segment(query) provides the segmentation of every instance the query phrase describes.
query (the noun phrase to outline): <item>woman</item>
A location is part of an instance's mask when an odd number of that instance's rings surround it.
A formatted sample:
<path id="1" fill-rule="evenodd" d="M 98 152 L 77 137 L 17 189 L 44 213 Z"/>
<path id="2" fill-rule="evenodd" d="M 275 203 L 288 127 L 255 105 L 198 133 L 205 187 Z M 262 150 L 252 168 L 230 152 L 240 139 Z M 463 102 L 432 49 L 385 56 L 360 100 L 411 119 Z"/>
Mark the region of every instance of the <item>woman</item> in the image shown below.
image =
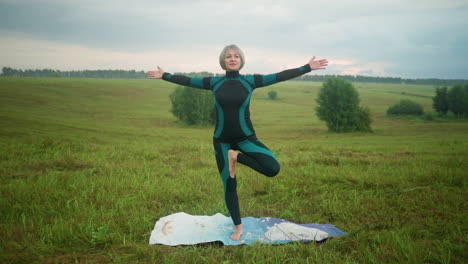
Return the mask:
<path id="1" fill-rule="evenodd" d="M 286 70 L 275 74 L 263 75 L 242 75 L 238 73 L 246 61 L 243 53 L 236 45 L 228 45 L 222 51 L 219 58 L 220 66 L 226 71 L 226 75 L 222 77 L 191 78 L 180 75 L 171 75 L 158 66 L 158 71 L 148 71 L 147 76 L 153 79 L 161 79 L 181 85 L 202 89 L 211 90 L 214 96 L 217 116 L 217 120 L 214 133 L 213 142 L 218 169 L 224 185 L 224 193 L 226 205 L 236 227 L 235 231 L 230 238 L 234 240 L 239 240 L 242 233 L 242 227 L 236 188 L 235 166 L 237 162 L 243 164 L 268 177 L 273 177 L 277 175 L 280 169 L 278 161 L 272 152 L 263 144 L 257 138 L 251 122 L 249 110 L 250 98 L 254 89 L 270 85 L 297 77 L 313 70 L 324 69 L 328 64 L 327 60 L 315 60 L 315 56 L 305 65 L 298 68 Z"/>

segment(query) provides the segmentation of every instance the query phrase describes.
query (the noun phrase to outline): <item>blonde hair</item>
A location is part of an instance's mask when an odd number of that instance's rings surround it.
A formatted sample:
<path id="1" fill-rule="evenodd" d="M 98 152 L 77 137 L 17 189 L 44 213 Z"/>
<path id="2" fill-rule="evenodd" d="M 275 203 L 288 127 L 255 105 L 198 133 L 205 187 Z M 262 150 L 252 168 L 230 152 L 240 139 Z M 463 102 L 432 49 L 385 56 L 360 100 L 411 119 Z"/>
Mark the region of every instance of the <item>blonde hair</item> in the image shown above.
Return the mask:
<path id="1" fill-rule="evenodd" d="M 244 54 L 240 48 L 233 44 L 232 44 L 225 47 L 224 48 L 220 54 L 219 58 L 219 62 L 222 69 L 227 70 L 225 64 L 225 58 L 226 54 L 229 50 L 233 50 L 234 51 L 239 55 L 241 63 L 240 66 L 239 71 L 244 66 L 245 62 L 245 58 Z"/>

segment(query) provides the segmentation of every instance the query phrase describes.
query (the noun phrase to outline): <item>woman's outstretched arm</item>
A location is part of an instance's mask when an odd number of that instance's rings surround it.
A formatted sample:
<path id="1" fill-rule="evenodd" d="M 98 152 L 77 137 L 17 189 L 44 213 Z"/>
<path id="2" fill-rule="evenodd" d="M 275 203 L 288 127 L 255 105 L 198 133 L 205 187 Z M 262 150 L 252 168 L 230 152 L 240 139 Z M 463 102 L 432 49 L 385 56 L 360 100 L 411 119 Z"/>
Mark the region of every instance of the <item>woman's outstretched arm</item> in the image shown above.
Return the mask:
<path id="1" fill-rule="evenodd" d="M 161 79 L 163 77 L 164 71 L 163 69 L 158 66 L 157 65 L 158 71 L 151 71 L 147 72 L 147 76 L 152 79 Z"/>
<path id="2" fill-rule="evenodd" d="M 158 70 L 156 71 L 151 71 L 147 72 L 147 76 L 151 79 L 161 79 L 181 85 L 201 89 L 210 89 L 211 85 L 210 81 L 212 77 L 198 78 L 191 78 L 186 76 L 180 75 L 173 75 L 164 71 L 163 69 L 158 66 Z"/>
<path id="3" fill-rule="evenodd" d="M 311 69 L 312 70 L 325 69 L 328 64 L 328 60 L 324 59 L 316 61 L 315 58 L 317 57 L 313 56 L 313 57 L 308 63 Z"/>
<path id="4" fill-rule="evenodd" d="M 256 88 L 271 85 L 279 82 L 288 80 L 300 76 L 313 70 L 325 69 L 329 62 L 325 59 L 319 60 L 315 60 L 315 55 L 307 64 L 299 68 L 289 69 L 278 73 L 265 75 L 254 75 L 254 79 Z"/>

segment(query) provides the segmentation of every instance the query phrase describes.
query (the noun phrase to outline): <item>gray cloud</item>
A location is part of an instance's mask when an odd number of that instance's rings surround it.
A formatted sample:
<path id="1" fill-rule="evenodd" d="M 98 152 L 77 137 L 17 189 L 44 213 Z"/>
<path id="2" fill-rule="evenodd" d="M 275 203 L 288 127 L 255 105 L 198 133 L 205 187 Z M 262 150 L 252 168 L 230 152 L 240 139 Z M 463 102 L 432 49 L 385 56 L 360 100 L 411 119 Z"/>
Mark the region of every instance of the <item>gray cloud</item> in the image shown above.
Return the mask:
<path id="1" fill-rule="evenodd" d="M 314 55 L 326 56 L 335 60 L 352 61 L 352 63 L 335 67 L 336 72 L 353 66 L 353 72 L 361 74 L 371 73 L 410 77 L 468 78 L 468 55 L 464 50 L 468 43 L 467 25 L 468 7 L 466 1 L 415 0 L 410 2 L 402 0 L 384 0 L 377 2 L 369 0 L 351 1 L 248 1 L 244 0 L 232 1 L 154 1 L 143 0 L 130 2 L 121 0 L 107 1 L 73 1 L 43 0 L 34 2 L 23 0 L 0 0 L 0 35 L 5 36 L 20 34 L 34 40 L 43 40 L 65 44 L 81 45 L 87 47 L 127 53 L 144 52 L 199 52 L 208 48 L 234 43 L 251 50 L 271 50 L 271 56 L 290 57 L 301 53 L 305 58 Z M 260 62 L 251 68 L 257 70 Z"/>

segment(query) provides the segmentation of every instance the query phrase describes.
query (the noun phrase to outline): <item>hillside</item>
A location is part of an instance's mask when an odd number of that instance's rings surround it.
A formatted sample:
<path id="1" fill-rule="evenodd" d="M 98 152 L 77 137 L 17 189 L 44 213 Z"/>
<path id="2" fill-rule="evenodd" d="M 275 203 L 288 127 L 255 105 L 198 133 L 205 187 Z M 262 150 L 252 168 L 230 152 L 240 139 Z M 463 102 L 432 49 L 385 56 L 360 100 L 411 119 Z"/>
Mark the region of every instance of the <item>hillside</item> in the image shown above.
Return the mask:
<path id="1" fill-rule="evenodd" d="M 275 216 L 299 223 L 332 223 L 349 235 L 329 240 L 323 244 L 297 243 L 275 246 L 256 244 L 250 247 L 221 247 L 214 245 L 178 247 L 148 246 L 148 238 L 156 220 L 163 216 L 182 211 L 196 215 L 227 214 L 222 196 L 222 185 L 215 164 L 211 139 L 213 127 L 188 127 L 176 121 L 170 112 L 169 95 L 176 85 L 162 81 L 146 80 L 1 77 L 0 82 L 0 237 L 0 263 L 61 262 L 107 263 L 111 262 L 198 263 L 283 263 L 287 262 L 364 263 L 461 263 L 466 260 L 467 206 L 466 172 L 468 168 L 468 122 L 433 122 L 392 119 L 384 116 L 387 108 L 405 97 L 420 103 L 430 112 L 434 90 L 433 86 L 356 83 L 362 104 L 370 107 L 374 118 L 374 133 L 333 134 L 326 131 L 326 125 L 315 116 L 316 98 L 321 83 L 292 81 L 256 90 L 251 103 L 252 120 L 258 136 L 275 154 L 281 162 L 281 173 L 272 180 L 240 165 L 238 169 L 238 189 L 242 216 Z M 273 89 L 278 92 L 278 101 L 268 100 L 267 92 Z"/>

